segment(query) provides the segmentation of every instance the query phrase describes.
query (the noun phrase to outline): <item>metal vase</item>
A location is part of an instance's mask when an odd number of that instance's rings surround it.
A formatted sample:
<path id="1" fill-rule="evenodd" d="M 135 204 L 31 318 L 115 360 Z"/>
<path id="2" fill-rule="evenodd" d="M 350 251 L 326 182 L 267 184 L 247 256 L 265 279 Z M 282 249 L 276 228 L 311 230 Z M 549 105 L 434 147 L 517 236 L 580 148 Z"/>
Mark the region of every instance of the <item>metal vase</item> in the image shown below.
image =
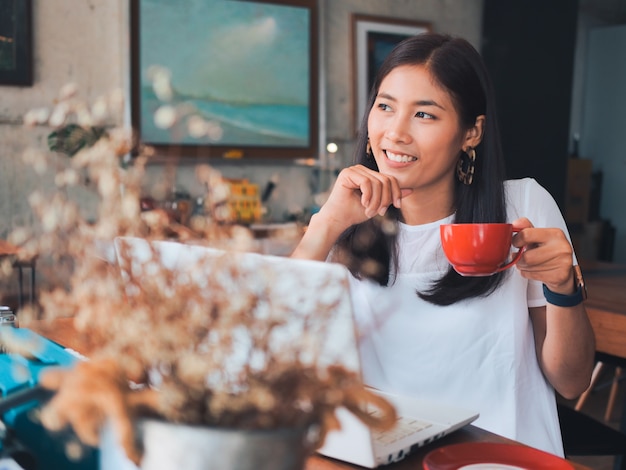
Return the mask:
<path id="1" fill-rule="evenodd" d="M 244 430 L 177 424 L 156 420 L 144 420 L 141 425 L 144 448 L 144 454 L 141 466 L 141 470 L 170 470 L 176 468 L 189 470 L 304 470 L 306 458 L 313 452 L 308 437 L 308 429 Z"/>

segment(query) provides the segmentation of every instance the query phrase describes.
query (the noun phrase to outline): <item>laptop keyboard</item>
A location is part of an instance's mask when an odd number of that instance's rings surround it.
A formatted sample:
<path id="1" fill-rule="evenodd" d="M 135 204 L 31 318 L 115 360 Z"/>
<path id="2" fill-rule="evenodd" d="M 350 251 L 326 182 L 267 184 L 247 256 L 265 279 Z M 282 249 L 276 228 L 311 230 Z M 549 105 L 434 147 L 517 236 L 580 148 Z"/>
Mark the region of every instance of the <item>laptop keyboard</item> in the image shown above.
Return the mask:
<path id="1" fill-rule="evenodd" d="M 383 445 L 387 445 L 395 442 L 415 433 L 432 426 L 432 423 L 421 421 L 414 418 L 406 417 L 399 417 L 396 422 L 396 424 L 392 429 L 384 431 L 372 430 L 373 437 L 376 442 Z"/>

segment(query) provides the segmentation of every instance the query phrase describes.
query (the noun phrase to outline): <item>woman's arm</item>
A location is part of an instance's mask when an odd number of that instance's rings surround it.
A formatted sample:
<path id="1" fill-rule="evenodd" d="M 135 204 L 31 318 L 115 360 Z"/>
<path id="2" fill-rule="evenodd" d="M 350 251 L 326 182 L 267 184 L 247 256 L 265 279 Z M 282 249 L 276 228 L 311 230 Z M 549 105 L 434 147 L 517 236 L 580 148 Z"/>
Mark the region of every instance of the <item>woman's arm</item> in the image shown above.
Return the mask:
<path id="1" fill-rule="evenodd" d="M 533 325 L 538 360 L 544 374 L 557 391 L 566 398 L 575 398 L 588 387 L 594 363 L 595 345 L 594 334 L 583 303 L 570 307 L 562 307 L 548 303 L 545 307 L 531 308 L 530 313 Z M 514 222 L 515 228 L 522 229 L 514 239 L 514 245 L 518 247 L 526 246 L 526 250 L 516 266 L 523 277 L 542 282 L 552 292 L 564 295 L 573 295 L 576 290 L 574 275 L 572 267 L 573 250 L 569 241 L 561 229 L 534 228 L 527 219 L 520 219 Z"/>
<path id="2" fill-rule="evenodd" d="M 592 330 L 583 304 L 573 307 L 559 307 L 549 304 L 545 307 L 531 308 L 530 312 L 533 325 L 538 361 L 547 379 L 562 396 L 568 399 L 577 398 L 589 385 L 594 362 L 595 342 Z"/>
<path id="3" fill-rule="evenodd" d="M 291 255 L 292 258 L 308 259 L 321 261 L 325 261 L 339 236 L 342 232 L 340 224 L 336 224 L 329 220 L 319 213 L 313 215 L 301 240 Z"/>

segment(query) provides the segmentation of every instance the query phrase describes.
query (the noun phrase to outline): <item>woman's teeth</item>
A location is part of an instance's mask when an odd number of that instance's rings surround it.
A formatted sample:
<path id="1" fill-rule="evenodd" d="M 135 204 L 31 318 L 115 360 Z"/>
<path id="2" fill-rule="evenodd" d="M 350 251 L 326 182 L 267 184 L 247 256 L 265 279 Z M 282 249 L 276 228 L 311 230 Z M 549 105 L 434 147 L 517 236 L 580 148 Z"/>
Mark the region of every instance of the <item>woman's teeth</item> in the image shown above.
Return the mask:
<path id="1" fill-rule="evenodd" d="M 392 153 L 394 152 L 386 151 L 387 158 L 395 162 L 402 163 L 406 163 L 414 161 L 416 161 L 418 157 L 402 154 L 404 155 L 396 154 Z"/>

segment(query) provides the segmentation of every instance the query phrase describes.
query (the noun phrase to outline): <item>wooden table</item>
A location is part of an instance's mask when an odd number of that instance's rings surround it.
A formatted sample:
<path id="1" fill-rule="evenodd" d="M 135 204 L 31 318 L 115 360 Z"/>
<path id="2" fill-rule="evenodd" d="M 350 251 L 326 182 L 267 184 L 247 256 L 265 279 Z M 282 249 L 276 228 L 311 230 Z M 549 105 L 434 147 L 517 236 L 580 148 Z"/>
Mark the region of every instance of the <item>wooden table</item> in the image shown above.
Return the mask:
<path id="1" fill-rule="evenodd" d="M 460 443 L 477 442 L 504 443 L 515 444 L 516 442 L 472 425 L 468 425 L 463 428 L 418 450 L 399 462 L 381 467 L 386 470 L 423 470 L 423 459 L 427 453 L 441 446 Z M 80 340 L 77 336 L 71 318 L 56 319 L 53 323 L 36 322 L 28 325 L 31 329 L 56 342 L 82 353 L 86 353 Z M 307 460 L 306 470 L 354 470 L 364 468 L 315 454 Z M 591 470 L 587 467 L 574 462 L 570 462 L 575 470 Z"/>
<path id="2" fill-rule="evenodd" d="M 446 445 L 474 442 L 502 443 L 509 444 L 517 444 L 516 442 L 484 430 L 472 425 L 468 425 L 463 428 L 454 432 L 447 436 L 427 445 L 410 455 L 400 462 L 380 467 L 381 470 L 419 470 L 423 469 L 423 460 L 426 455 L 433 450 Z M 351 470 L 362 469 L 363 467 L 353 465 L 343 462 L 317 455 L 308 459 L 306 470 Z M 584 470 L 589 467 L 570 461 L 573 468 L 577 470 Z"/>
<path id="3" fill-rule="evenodd" d="M 580 261 L 588 292 L 588 298 L 585 304 L 596 338 L 596 350 L 601 353 L 608 354 L 626 360 L 626 265 L 621 265 L 603 262 L 588 262 Z"/>

